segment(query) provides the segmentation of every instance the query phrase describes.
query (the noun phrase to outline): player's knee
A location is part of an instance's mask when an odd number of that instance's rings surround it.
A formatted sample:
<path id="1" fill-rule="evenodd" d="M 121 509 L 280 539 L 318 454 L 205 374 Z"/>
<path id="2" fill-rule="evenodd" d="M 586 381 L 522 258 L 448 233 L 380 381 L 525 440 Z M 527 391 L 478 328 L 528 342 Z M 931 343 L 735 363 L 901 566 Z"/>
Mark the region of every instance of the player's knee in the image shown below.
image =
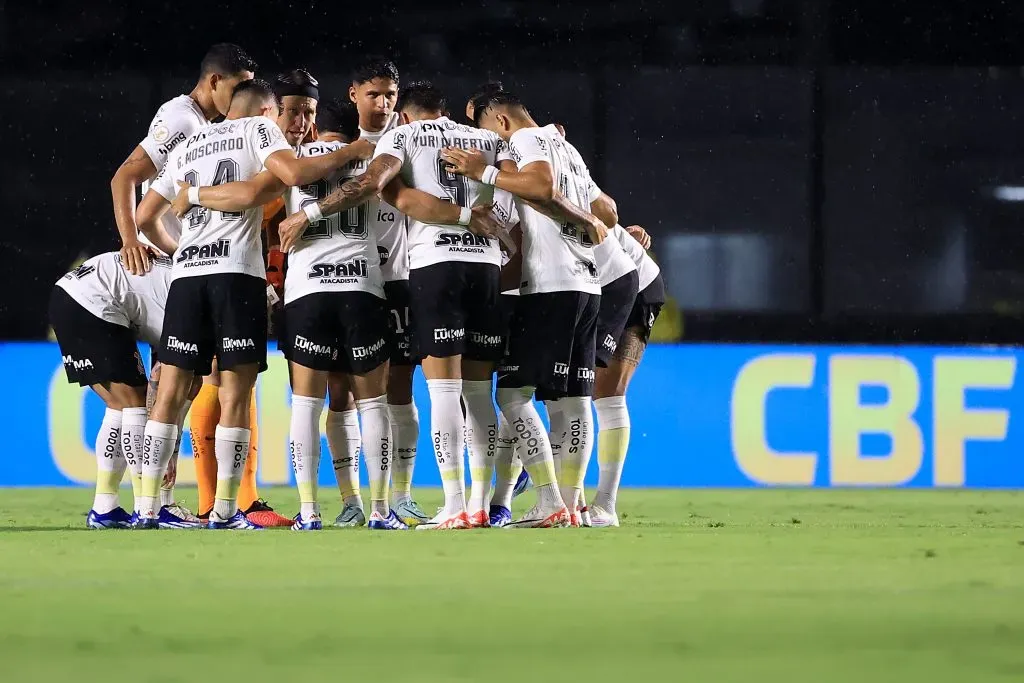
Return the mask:
<path id="1" fill-rule="evenodd" d="M 498 388 L 496 392 L 497 402 L 503 413 L 508 417 L 519 413 L 532 399 L 534 391 L 534 387 L 519 387 L 515 388 Z"/>
<path id="2" fill-rule="evenodd" d="M 624 428 L 631 426 L 625 396 L 612 396 L 594 400 L 593 404 L 597 415 L 598 428 L 602 430 Z"/>

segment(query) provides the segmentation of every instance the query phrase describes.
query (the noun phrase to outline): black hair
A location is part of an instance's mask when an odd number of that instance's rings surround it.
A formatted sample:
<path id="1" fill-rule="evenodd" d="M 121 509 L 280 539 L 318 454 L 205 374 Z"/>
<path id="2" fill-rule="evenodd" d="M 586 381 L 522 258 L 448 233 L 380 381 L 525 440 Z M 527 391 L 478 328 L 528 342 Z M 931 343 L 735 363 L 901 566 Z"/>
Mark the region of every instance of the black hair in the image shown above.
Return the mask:
<path id="1" fill-rule="evenodd" d="M 388 79 L 393 81 L 397 84 L 399 81 L 399 73 L 397 68 L 393 62 L 381 56 L 374 55 L 368 57 L 354 68 L 351 75 L 352 84 L 359 85 L 377 78 Z"/>
<path id="2" fill-rule="evenodd" d="M 474 100 L 474 123 L 478 128 L 485 109 L 496 106 L 519 107 L 525 111 L 525 106 L 517 95 L 504 90 L 501 90 L 482 95 Z"/>
<path id="3" fill-rule="evenodd" d="M 501 81 L 490 81 L 480 84 L 472 91 L 468 99 L 468 101 L 474 102 L 474 107 L 477 100 L 504 91 L 504 87 Z"/>
<path id="4" fill-rule="evenodd" d="M 411 84 L 401 90 L 396 110 L 401 111 L 410 108 L 428 112 L 438 112 L 445 113 L 447 109 L 447 101 L 441 90 L 428 81 L 419 81 Z"/>
<path id="5" fill-rule="evenodd" d="M 239 83 L 235 88 L 232 95 L 232 105 L 237 97 L 245 97 L 264 100 L 268 99 L 273 101 L 279 109 L 281 105 L 280 100 L 271 84 L 265 80 L 261 79 L 251 79 Z"/>
<path id="6" fill-rule="evenodd" d="M 245 71 L 256 71 L 258 65 L 240 46 L 230 43 L 219 43 L 212 46 L 203 58 L 201 65 L 201 77 L 214 73 L 224 76 L 232 76 Z"/>
<path id="7" fill-rule="evenodd" d="M 290 96 L 310 97 L 319 101 L 319 83 L 306 69 L 297 68 L 280 74 L 276 77 L 274 85 L 275 92 L 279 98 Z"/>
<path id="8" fill-rule="evenodd" d="M 359 138 L 359 127 L 358 112 L 355 103 L 333 99 L 319 103 L 316 119 L 317 130 L 322 133 L 336 133 L 346 137 L 351 141 Z"/>

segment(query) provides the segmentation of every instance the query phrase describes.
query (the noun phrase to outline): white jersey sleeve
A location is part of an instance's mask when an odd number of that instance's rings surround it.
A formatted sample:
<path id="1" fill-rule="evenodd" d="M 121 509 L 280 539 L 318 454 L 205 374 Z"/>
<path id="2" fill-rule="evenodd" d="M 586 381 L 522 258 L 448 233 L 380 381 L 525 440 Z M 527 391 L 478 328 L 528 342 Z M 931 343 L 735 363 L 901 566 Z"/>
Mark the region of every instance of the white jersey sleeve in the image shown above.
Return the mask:
<path id="1" fill-rule="evenodd" d="M 373 159 L 375 159 L 385 154 L 394 157 L 404 164 L 407 160 L 406 151 L 407 137 L 408 139 L 407 131 L 401 127 L 387 132 L 380 138 L 375 149 Z"/>
<path id="2" fill-rule="evenodd" d="M 250 149 L 254 151 L 260 165 L 265 164 L 267 158 L 272 154 L 279 151 L 288 151 L 293 153 L 294 151 L 288 144 L 282 132 L 275 122 L 268 118 L 260 116 L 248 119 L 246 132 Z"/>
<path id="3" fill-rule="evenodd" d="M 168 201 L 173 201 L 177 194 L 177 189 L 173 178 L 173 174 L 167 170 L 169 166 L 165 166 L 158 174 L 149 186 L 149 190 L 154 191 Z"/>
<path id="4" fill-rule="evenodd" d="M 539 161 L 543 161 L 550 164 L 549 149 L 550 142 L 542 136 L 527 131 L 522 134 L 516 133 L 509 143 L 509 155 L 516 163 L 520 171 L 527 165 Z M 541 129 L 530 129 L 539 131 Z"/>
<path id="5" fill-rule="evenodd" d="M 637 267 L 639 278 L 639 287 L 641 291 L 653 282 L 660 273 L 660 268 L 657 264 L 647 253 L 637 240 L 632 237 L 622 226 L 617 224 L 609 234 L 619 242 L 625 252 Z"/>
<path id="6" fill-rule="evenodd" d="M 138 145 L 144 149 L 158 171 L 164 167 L 171 152 L 206 123 L 201 114 L 197 115 L 196 107 L 189 96 L 180 96 L 169 101 L 162 105 L 150 125 L 147 135 Z"/>

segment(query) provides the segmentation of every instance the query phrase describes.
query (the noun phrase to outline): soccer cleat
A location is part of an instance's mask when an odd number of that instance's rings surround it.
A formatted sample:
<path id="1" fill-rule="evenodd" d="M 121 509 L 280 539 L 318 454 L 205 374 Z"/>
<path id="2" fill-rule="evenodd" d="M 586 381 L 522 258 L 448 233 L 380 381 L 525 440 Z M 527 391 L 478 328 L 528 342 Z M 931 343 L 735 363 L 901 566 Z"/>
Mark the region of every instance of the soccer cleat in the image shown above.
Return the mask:
<path id="1" fill-rule="evenodd" d="M 87 516 L 86 524 L 88 528 L 95 529 L 122 529 L 131 528 L 133 521 L 133 516 L 128 513 L 122 507 L 118 507 L 106 513 L 98 513 L 94 510 L 90 510 Z"/>
<path id="2" fill-rule="evenodd" d="M 295 516 L 291 529 L 295 531 L 306 531 L 323 530 L 321 514 L 313 514 L 308 520 L 304 520 L 301 515 L 301 512 Z"/>
<path id="3" fill-rule="evenodd" d="M 200 524 L 199 518 L 186 509 L 174 503 L 167 506 L 162 506 L 157 515 L 157 520 L 159 528 L 164 529 L 191 529 L 198 528 Z"/>
<path id="4" fill-rule="evenodd" d="M 258 499 L 243 513 L 248 520 L 257 526 L 266 528 L 273 527 L 292 527 L 293 520 L 278 513 L 263 499 Z"/>
<path id="5" fill-rule="evenodd" d="M 158 518 L 150 518 L 141 516 L 137 510 L 131 515 L 130 522 L 131 528 L 137 530 L 148 530 L 159 529 Z"/>
<path id="6" fill-rule="evenodd" d="M 619 520 L 616 513 L 605 509 L 594 504 L 590 509 L 591 525 L 596 528 L 620 527 Z"/>
<path id="7" fill-rule="evenodd" d="M 581 523 L 579 514 L 577 511 L 569 512 L 569 527 L 574 528 L 581 528 Z"/>
<path id="8" fill-rule="evenodd" d="M 409 526 L 399 519 L 394 510 L 390 510 L 386 517 L 377 511 L 372 512 L 368 522 L 368 528 L 372 530 L 408 530 Z"/>
<path id="9" fill-rule="evenodd" d="M 207 528 L 215 530 L 262 530 L 263 527 L 252 522 L 243 514 L 241 510 L 237 510 L 233 516 L 227 519 L 222 518 L 216 511 L 211 512 Z"/>
<path id="10" fill-rule="evenodd" d="M 464 529 L 471 528 L 471 523 L 469 517 L 465 511 L 461 511 L 453 515 L 447 512 L 442 509 L 436 516 L 427 522 L 416 527 L 417 530 L 441 530 Z"/>
<path id="11" fill-rule="evenodd" d="M 366 519 L 364 511 L 359 507 L 353 504 L 346 504 L 341 512 L 336 518 L 333 526 L 346 528 L 361 527 L 366 524 Z"/>
<path id="12" fill-rule="evenodd" d="M 528 473 L 524 468 L 518 477 L 513 490 L 513 498 L 517 497 L 526 491 L 530 487 L 531 481 Z"/>
<path id="13" fill-rule="evenodd" d="M 511 511 L 506 507 L 499 505 L 491 505 L 489 512 L 489 525 L 493 528 L 499 528 L 507 526 L 512 520 Z"/>
<path id="14" fill-rule="evenodd" d="M 488 513 L 483 510 L 479 510 L 468 516 L 470 528 L 488 528 L 490 525 L 489 517 Z"/>
<path id="15" fill-rule="evenodd" d="M 409 500 L 391 506 L 400 520 L 410 527 L 414 527 L 424 523 L 428 523 L 430 519 L 427 515 L 418 505 L 415 501 Z"/>
<path id="16" fill-rule="evenodd" d="M 558 508 L 548 506 L 542 507 L 538 504 L 529 510 L 525 515 L 507 526 L 518 528 L 560 528 L 569 527 L 571 522 L 569 510 L 563 505 Z"/>

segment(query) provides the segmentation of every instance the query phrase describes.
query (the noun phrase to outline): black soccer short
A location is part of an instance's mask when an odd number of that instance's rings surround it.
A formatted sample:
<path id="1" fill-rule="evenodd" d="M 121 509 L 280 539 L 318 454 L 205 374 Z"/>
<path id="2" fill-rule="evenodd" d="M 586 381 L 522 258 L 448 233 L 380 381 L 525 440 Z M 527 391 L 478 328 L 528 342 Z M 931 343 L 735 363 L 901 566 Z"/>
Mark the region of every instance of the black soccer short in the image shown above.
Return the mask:
<path id="1" fill-rule="evenodd" d="M 189 370 L 204 377 L 212 371 L 212 358 L 217 357 L 219 370 L 230 370 L 244 364 L 258 364 L 260 372 L 266 369 L 267 345 L 267 311 L 266 282 L 262 278 L 236 273 L 220 273 L 207 275 L 176 278 L 171 284 L 167 300 L 159 353 L 160 363 Z"/>
<path id="2" fill-rule="evenodd" d="M 146 386 L 147 381 L 145 370 L 134 335 L 129 328 L 99 318 L 80 305 L 62 288 L 54 286 L 49 305 L 49 317 L 60 348 L 63 364 L 69 382 L 85 386 L 96 384 L 116 383 L 136 387 Z"/>
<path id="3" fill-rule="evenodd" d="M 638 296 L 639 283 L 638 272 L 634 270 L 618 278 L 602 288 L 596 335 L 596 367 L 607 367 L 616 349 Z"/>
<path id="4" fill-rule="evenodd" d="M 285 315 L 288 340 L 283 350 L 286 358 L 305 367 L 321 371 L 365 374 L 388 360 L 389 350 L 388 340 L 390 331 L 386 301 L 369 292 L 322 292 L 305 295 L 285 305 Z"/>
<path id="5" fill-rule="evenodd" d="M 568 396 L 592 396 L 594 379 L 597 316 L 600 305 L 600 295 L 571 291 L 520 295 L 512 321 L 508 355 L 498 369 L 498 388 L 536 387 L 537 400 L 551 400 Z"/>
<path id="6" fill-rule="evenodd" d="M 411 352 L 410 309 L 410 289 L 408 280 L 384 281 L 384 291 L 388 309 L 390 337 L 389 344 L 389 358 L 392 366 L 411 366 L 417 363 Z"/>
<path id="7" fill-rule="evenodd" d="M 649 285 L 638 293 L 634 304 L 625 325 L 625 329 L 634 328 L 639 328 L 641 332 L 642 342 L 647 343 L 656 320 L 665 302 L 665 291 L 664 282 L 660 273 Z M 624 341 L 620 334 L 620 342 Z"/>
<path id="8" fill-rule="evenodd" d="M 411 311 L 412 353 L 418 358 L 429 356 L 440 358 L 461 355 L 470 360 L 498 362 L 504 356 L 506 328 L 499 303 L 500 291 L 499 277 L 500 269 L 497 265 L 465 262 L 447 262 L 411 270 L 410 275 L 410 292 L 414 306 Z"/>

